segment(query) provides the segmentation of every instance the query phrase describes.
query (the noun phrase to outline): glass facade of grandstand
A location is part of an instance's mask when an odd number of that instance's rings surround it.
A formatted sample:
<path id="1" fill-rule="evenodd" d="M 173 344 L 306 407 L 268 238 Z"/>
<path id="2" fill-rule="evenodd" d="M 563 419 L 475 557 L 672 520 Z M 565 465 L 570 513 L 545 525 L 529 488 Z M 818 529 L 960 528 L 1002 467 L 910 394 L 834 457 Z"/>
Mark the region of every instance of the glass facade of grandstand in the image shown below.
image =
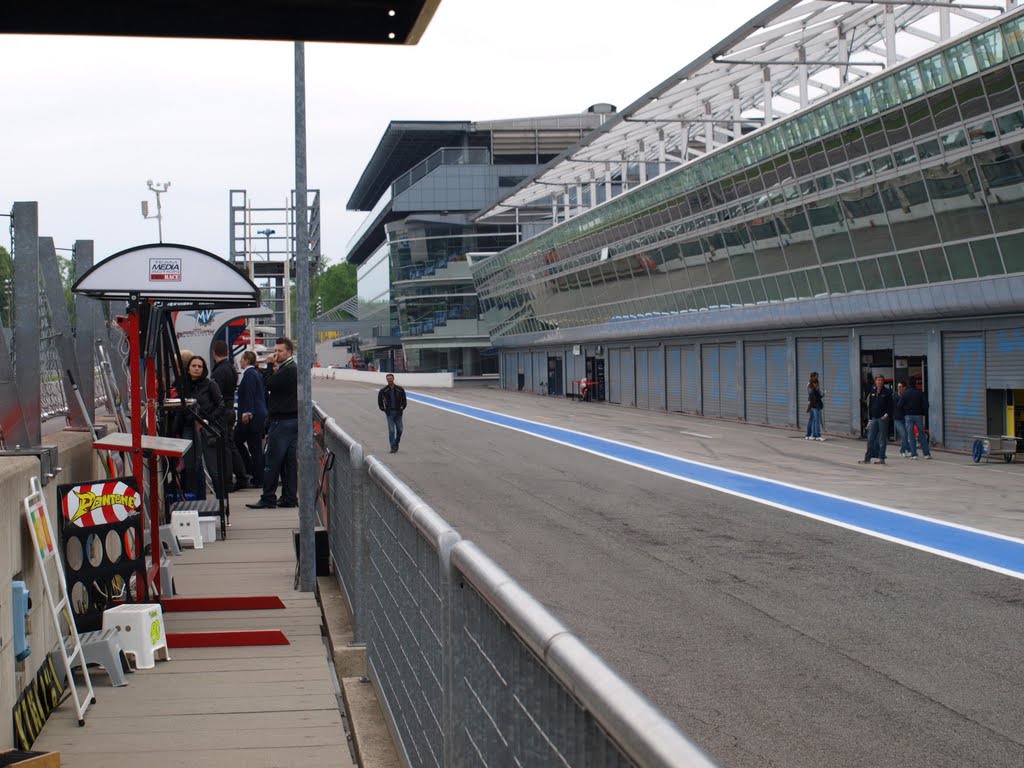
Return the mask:
<path id="1" fill-rule="evenodd" d="M 550 389 L 554 365 L 540 348 L 558 341 L 564 346 L 558 388 L 567 393 L 580 374 L 601 375 L 603 394 L 615 402 L 792 425 L 803 420 L 803 386 L 810 365 L 832 377 L 831 430 L 856 432 L 862 419 L 857 388 L 871 370 L 884 368 L 887 378 L 918 377 L 933 398 L 932 421 L 944 426 L 946 445 L 968 447 L 975 433 L 1011 433 L 1021 427 L 1024 399 L 1024 334 L 1012 311 L 962 307 L 964 285 L 1011 286 L 1024 267 L 1024 19 L 1017 11 L 967 37 L 959 38 L 740 139 L 495 256 L 473 271 L 485 316 L 495 323 L 496 343 L 504 349 L 503 386 Z M 883 296 L 892 310 L 873 319 L 891 324 L 872 328 L 873 294 Z M 938 330 L 926 321 L 988 316 Z M 704 323 L 710 313 L 735 318 L 734 328 Z M 817 306 L 813 324 L 798 316 L 800 304 Z M 994 370 L 1021 369 L 985 379 L 986 365 Z M 845 308 L 831 317 L 822 303 Z M 986 390 L 1004 390 L 999 404 Z M 656 337 L 665 341 L 649 348 L 641 346 Z M 764 335 L 773 326 L 789 332 Z M 927 381 L 929 359 L 935 379 Z M 747 336 L 724 338 L 736 330 Z"/>

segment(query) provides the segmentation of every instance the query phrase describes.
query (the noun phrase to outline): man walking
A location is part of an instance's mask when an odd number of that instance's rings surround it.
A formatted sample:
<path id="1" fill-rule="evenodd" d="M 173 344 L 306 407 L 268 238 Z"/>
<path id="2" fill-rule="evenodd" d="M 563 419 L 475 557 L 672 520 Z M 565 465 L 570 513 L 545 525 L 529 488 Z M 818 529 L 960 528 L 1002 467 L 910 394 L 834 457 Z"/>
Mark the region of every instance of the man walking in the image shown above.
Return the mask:
<path id="1" fill-rule="evenodd" d="M 212 357 L 214 362 L 209 375 L 219 386 L 224 402 L 224 419 L 223 432 L 227 454 L 235 480 L 233 486 L 230 483 L 231 473 L 227 473 L 223 481 L 226 487 L 231 486 L 231 490 L 238 491 L 248 487 L 243 459 L 233 438 L 236 416 L 234 405 L 237 386 L 237 374 L 229 357 L 228 344 L 222 340 L 215 340 L 212 346 Z"/>
<path id="2" fill-rule="evenodd" d="M 389 373 L 386 377 L 387 385 L 378 392 L 378 407 L 386 414 L 388 425 L 389 440 L 391 448 L 390 452 L 395 454 L 398 450 L 403 431 L 403 413 L 407 404 L 405 389 L 394 383 L 394 375 Z"/>
<path id="3" fill-rule="evenodd" d="M 925 430 L 924 418 L 928 410 L 927 399 L 923 391 L 916 388 L 914 380 L 911 378 L 899 401 L 903 410 L 909 455 L 911 459 L 917 459 L 917 445 L 920 440 L 921 449 L 925 459 L 931 459 L 929 440 Z"/>
<path id="4" fill-rule="evenodd" d="M 238 414 L 238 422 L 235 434 L 235 442 L 241 454 L 247 472 L 251 477 L 252 486 L 262 488 L 264 477 L 264 460 L 262 441 L 267 414 L 266 397 L 263 378 L 256 366 L 256 354 L 249 349 L 241 355 L 242 374 L 236 394 L 236 410 Z"/>
<path id="5" fill-rule="evenodd" d="M 261 509 L 280 507 L 291 508 L 297 507 L 297 374 L 292 341 L 286 337 L 279 337 L 276 342 L 273 354 L 274 372 L 267 384 L 269 394 L 267 438 L 265 453 L 263 492 L 258 502 L 247 504 L 248 508 Z M 280 500 L 276 495 L 279 478 L 281 486 Z"/>
<path id="6" fill-rule="evenodd" d="M 893 402 L 891 392 L 885 387 L 883 375 L 878 374 L 875 378 L 875 388 L 867 398 L 868 425 L 867 430 L 867 446 L 864 460 L 857 463 L 870 464 L 873 457 L 879 458 L 879 464 L 885 465 L 886 446 L 888 441 L 889 425 L 893 408 Z"/>

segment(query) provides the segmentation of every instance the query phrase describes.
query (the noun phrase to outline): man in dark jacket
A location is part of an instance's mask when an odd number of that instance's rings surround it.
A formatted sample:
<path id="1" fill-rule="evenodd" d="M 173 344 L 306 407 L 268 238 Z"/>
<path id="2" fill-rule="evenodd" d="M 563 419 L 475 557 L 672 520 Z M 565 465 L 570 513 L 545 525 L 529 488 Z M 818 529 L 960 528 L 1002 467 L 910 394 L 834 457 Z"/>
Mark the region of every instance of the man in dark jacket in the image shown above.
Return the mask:
<path id="1" fill-rule="evenodd" d="M 274 372 L 268 382 L 268 420 L 263 485 L 263 492 L 258 502 L 245 506 L 256 509 L 297 506 L 297 374 L 292 341 L 286 337 L 279 337 L 273 353 Z M 276 495 L 279 477 L 281 485 L 280 500 Z"/>
<path id="2" fill-rule="evenodd" d="M 927 398 L 923 392 L 915 387 L 915 381 L 911 378 L 898 403 L 902 408 L 904 415 L 910 459 L 917 459 L 917 445 L 919 440 L 925 459 L 931 459 L 929 440 L 925 432 L 925 425 L 924 420 L 928 410 Z"/>
<path id="3" fill-rule="evenodd" d="M 262 487 L 264 478 L 264 460 L 262 441 L 267 415 L 266 395 L 263 376 L 256 367 L 256 354 L 250 350 L 241 355 L 242 373 L 236 395 L 236 408 L 238 415 L 238 422 L 235 434 L 235 441 L 244 462 L 247 473 L 251 474 L 253 487 Z"/>
<path id="4" fill-rule="evenodd" d="M 391 448 L 391 453 L 397 453 L 403 432 L 403 413 L 407 404 L 405 389 L 394 383 L 394 375 L 389 373 L 386 377 L 387 385 L 378 392 L 378 406 L 386 415 L 388 424 L 389 440 Z"/>
<path id="5" fill-rule="evenodd" d="M 224 422 L 227 452 L 235 480 L 232 485 L 230 474 L 225 480 L 225 485 L 232 490 L 238 491 L 248 487 L 244 461 L 233 438 L 236 416 L 234 406 L 237 383 L 237 375 L 230 357 L 227 343 L 219 339 L 212 344 L 212 356 L 214 363 L 209 376 L 217 383 L 224 400 Z"/>
<path id="6" fill-rule="evenodd" d="M 885 386 L 884 377 L 880 374 L 875 376 L 875 388 L 867 398 L 868 427 L 867 432 L 867 445 L 865 457 L 861 464 L 870 464 L 873 457 L 879 458 L 879 464 L 885 464 L 886 446 L 888 441 L 889 425 L 893 408 L 893 401 L 891 393 Z"/>

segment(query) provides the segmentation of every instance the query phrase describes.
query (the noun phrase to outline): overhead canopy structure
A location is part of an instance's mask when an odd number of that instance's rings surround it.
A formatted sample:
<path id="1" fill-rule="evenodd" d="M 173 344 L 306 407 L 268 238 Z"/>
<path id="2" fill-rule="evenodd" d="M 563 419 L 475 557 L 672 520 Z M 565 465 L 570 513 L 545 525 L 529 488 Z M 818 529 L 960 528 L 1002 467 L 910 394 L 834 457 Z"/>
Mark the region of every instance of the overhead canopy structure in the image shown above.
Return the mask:
<path id="1" fill-rule="evenodd" d="M 791 114 L 847 85 L 918 54 L 930 46 L 991 19 L 1016 4 L 1015 0 L 948 0 L 779 0 L 676 73 L 628 106 L 490 208 L 477 215 L 477 219 L 527 218 L 531 207 L 536 215 L 550 217 L 554 205 L 562 216 L 575 214 L 650 178 L 691 161 L 771 121 Z"/>
<path id="2" fill-rule="evenodd" d="M 161 301 L 175 309 L 192 309 L 260 306 L 259 288 L 225 260 L 207 251 L 185 245 L 151 244 L 127 249 L 102 260 L 76 281 L 71 291 L 102 300 L 148 300 Z"/>
<path id="3" fill-rule="evenodd" d="M 413 45 L 418 42 L 441 0 L 248 0 L 153 0 L 145 4 L 128 0 L 99 0 L 93 3 L 54 0 L 45 4 L 25 2 L 7 3 L 0 17 L 0 33 L 53 34 L 282 40 Z"/>

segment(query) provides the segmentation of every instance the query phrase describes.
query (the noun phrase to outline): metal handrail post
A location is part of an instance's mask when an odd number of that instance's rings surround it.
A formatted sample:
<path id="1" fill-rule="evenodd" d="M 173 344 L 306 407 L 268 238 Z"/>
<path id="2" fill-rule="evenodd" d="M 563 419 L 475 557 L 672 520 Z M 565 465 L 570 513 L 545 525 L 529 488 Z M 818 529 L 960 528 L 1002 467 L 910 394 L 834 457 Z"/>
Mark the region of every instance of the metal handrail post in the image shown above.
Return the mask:
<path id="1" fill-rule="evenodd" d="M 366 570 L 370 561 L 369 546 L 365 530 L 364 517 L 367 469 L 365 464 L 362 445 L 354 442 L 349 451 L 349 457 L 352 481 L 350 490 L 352 526 L 351 536 L 353 559 L 353 574 L 355 583 L 351 586 L 354 603 L 352 607 L 353 615 L 353 642 L 365 644 L 364 627 L 366 604 L 365 592 L 368 581 Z"/>

